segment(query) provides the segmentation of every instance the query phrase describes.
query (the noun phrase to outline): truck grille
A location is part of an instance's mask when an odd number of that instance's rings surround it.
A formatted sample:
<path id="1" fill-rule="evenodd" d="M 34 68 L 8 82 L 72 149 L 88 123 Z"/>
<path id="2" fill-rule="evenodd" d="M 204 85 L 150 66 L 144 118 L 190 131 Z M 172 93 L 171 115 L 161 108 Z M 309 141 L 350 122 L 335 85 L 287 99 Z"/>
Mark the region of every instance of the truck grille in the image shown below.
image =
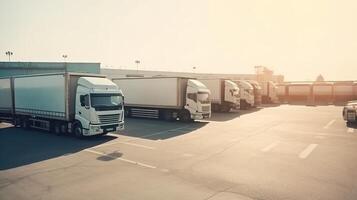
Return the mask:
<path id="1" fill-rule="evenodd" d="M 100 115 L 98 116 L 101 124 L 112 124 L 117 123 L 119 122 L 120 114 L 113 114 L 109 115 Z"/>
<path id="2" fill-rule="evenodd" d="M 202 112 L 209 112 L 210 110 L 210 106 L 202 106 Z"/>

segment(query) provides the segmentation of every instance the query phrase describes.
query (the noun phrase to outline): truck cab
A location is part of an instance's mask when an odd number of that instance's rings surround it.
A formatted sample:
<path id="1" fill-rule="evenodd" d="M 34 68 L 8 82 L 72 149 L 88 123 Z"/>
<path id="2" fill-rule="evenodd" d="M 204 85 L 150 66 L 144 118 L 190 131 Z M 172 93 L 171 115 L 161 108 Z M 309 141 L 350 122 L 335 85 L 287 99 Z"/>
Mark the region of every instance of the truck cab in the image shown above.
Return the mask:
<path id="1" fill-rule="evenodd" d="M 105 134 L 112 131 L 124 130 L 124 96 L 118 86 L 108 79 L 97 77 L 80 77 L 77 82 L 75 106 L 75 122 L 73 125 L 72 129 L 77 136 L 81 136 L 82 135 L 87 136 L 101 134 Z"/>
<path id="2" fill-rule="evenodd" d="M 254 106 L 254 89 L 252 85 L 247 81 L 241 80 L 236 81 L 236 82 L 239 87 L 240 91 L 240 105 L 241 109 L 246 109 Z"/>
<path id="3" fill-rule="evenodd" d="M 224 89 L 225 87 L 224 96 L 224 101 L 231 104 L 232 106 L 232 108 L 239 109 L 240 107 L 240 90 L 236 83 L 230 80 L 224 80 Z"/>
<path id="4" fill-rule="evenodd" d="M 186 98 L 186 102 L 185 109 L 189 111 L 191 119 L 196 120 L 208 118 L 212 117 L 211 116 L 211 110 L 210 91 L 204 84 L 197 80 L 189 79 L 187 83 Z"/>

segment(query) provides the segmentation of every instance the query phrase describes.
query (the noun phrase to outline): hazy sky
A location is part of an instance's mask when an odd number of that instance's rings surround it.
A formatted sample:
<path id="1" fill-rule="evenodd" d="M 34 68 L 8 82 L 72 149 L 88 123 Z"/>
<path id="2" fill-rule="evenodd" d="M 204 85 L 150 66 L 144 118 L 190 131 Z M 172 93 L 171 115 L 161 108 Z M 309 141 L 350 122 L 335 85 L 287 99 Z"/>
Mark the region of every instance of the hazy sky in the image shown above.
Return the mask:
<path id="1" fill-rule="evenodd" d="M 285 75 L 287 80 L 314 80 L 319 73 L 331 80 L 357 79 L 357 1 L 351 0 L 208 0 L 61 0 L 0 0 L 0 60 L 7 60 L 5 51 L 10 50 L 14 52 L 13 61 L 63 61 L 62 54 L 68 54 L 68 61 L 102 62 L 102 66 L 135 69 L 135 59 L 141 60 L 140 69 L 153 70 L 192 71 L 195 65 L 197 72 L 215 73 L 253 73 L 256 65 L 270 66 L 276 73 Z"/>

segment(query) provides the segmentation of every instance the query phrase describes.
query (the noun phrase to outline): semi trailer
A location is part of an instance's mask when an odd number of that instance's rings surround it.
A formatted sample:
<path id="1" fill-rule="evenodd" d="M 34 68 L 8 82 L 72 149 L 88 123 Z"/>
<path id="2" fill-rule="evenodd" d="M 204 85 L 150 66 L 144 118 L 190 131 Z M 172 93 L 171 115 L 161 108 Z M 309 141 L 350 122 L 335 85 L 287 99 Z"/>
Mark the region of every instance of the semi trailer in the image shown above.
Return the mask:
<path id="1" fill-rule="evenodd" d="M 56 73 L 54 74 L 28 75 L 3 78 L 0 79 L 0 121 L 8 122 L 26 129 L 31 127 L 54 132 L 58 134 L 69 132 L 74 134 L 79 137 L 103 134 L 110 132 L 124 129 L 123 94 L 113 82 L 101 75 L 91 74 L 67 73 Z"/>
<path id="2" fill-rule="evenodd" d="M 184 77 L 133 77 L 131 78 L 113 78 L 112 81 L 118 85 L 125 95 L 125 115 L 129 117 L 158 118 L 170 121 L 174 120 L 189 121 L 210 118 L 211 113 L 210 90 L 203 84 L 200 81 Z"/>
<path id="3" fill-rule="evenodd" d="M 333 101 L 333 83 L 331 82 L 314 82 L 312 85 L 312 96 L 314 101 L 317 102 L 324 102 L 329 103 Z"/>
<path id="4" fill-rule="evenodd" d="M 279 100 L 279 102 L 284 103 L 286 102 L 288 98 L 287 99 L 288 95 L 288 91 L 287 89 L 288 87 L 286 83 L 280 83 L 276 85 L 277 87 L 277 96 Z"/>
<path id="5" fill-rule="evenodd" d="M 253 86 L 254 90 L 254 107 L 257 107 L 261 105 L 262 103 L 262 89 L 258 82 L 253 80 L 248 80 L 249 83 Z"/>
<path id="6" fill-rule="evenodd" d="M 248 81 L 242 80 L 236 80 L 232 81 L 234 82 L 238 85 L 240 93 L 240 109 L 247 109 L 254 106 L 254 88 Z"/>
<path id="7" fill-rule="evenodd" d="M 239 86 L 238 88 L 237 84 L 230 80 L 224 79 L 199 79 L 203 84 L 207 86 L 207 88 L 211 91 L 211 95 L 212 111 L 228 112 L 232 109 L 239 109 L 240 107 Z"/>
<path id="8" fill-rule="evenodd" d="M 293 82 L 295 83 L 290 83 L 287 85 L 288 97 L 288 101 L 291 103 L 295 103 L 308 102 L 310 99 L 311 101 L 312 93 L 312 83 L 308 82 Z"/>
<path id="9" fill-rule="evenodd" d="M 334 102 L 337 103 L 339 103 L 354 100 L 353 92 L 354 88 L 354 84 L 353 81 L 341 81 L 339 82 L 334 82 L 333 89 Z"/>
<path id="10" fill-rule="evenodd" d="M 267 81 L 269 82 L 264 82 L 260 83 L 262 86 L 262 102 L 265 103 L 277 103 L 279 102 L 277 94 L 277 88 L 276 84 L 272 81 Z"/>

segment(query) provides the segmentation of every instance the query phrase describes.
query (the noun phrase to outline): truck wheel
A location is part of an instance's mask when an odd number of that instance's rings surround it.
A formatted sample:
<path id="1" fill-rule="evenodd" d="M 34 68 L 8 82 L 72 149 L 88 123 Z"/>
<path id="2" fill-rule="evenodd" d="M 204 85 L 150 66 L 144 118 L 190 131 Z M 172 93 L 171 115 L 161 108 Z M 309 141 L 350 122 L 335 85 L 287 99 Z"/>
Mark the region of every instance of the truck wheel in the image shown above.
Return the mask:
<path id="1" fill-rule="evenodd" d="M 61 126 L 59 122 L 54 122 L 53 127 L 53 131 L 55 134 L 56 135 L 60 135 L 61 133 Z"/>
<path id="2" fill-rule="evenodd" d="M 73 128 L 73 131 L 76 137 L 79 138 L 83 138 L 83 129 L 81 124 L 80 123 L 76 123 Z"/>
<path id="3" fill-rule="evenodd" d="M 181 112 L 179 116 L 180 120 L 180 121 L 187 122 L 193 121 L 191 118 L 190 112 L 186 110 L 185 110 Z"/>
<path id="4" fill-rule="evenodd" d="M 220 111 L 223 112 L 229 112 L 231 108 L 230 107 L 226 105 L 222 105 L 220 108 Z"/>

